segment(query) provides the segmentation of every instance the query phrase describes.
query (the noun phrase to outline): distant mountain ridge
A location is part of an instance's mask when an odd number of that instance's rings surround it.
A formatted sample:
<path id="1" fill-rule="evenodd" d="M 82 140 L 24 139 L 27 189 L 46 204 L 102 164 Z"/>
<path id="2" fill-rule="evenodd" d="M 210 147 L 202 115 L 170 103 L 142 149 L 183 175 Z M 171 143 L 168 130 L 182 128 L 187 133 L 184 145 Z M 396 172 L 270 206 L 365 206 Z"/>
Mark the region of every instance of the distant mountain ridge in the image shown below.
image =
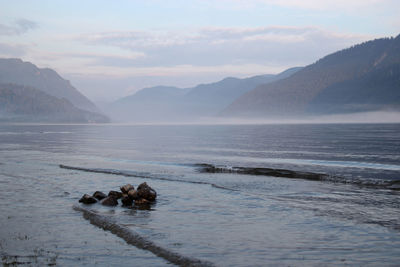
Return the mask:
<path id="1" fill-rule="evenodd" d="M 211 117 L 216 115 L 238 97 L 261 84 L 271 82 L 288 77 L 302 68 L 298 67 L 289 69 L 277 75 L 260 75 L 242 79 L 229 77 L 215 83 L 201 84 L 191 88 L 184 89 L 175 87 L 161 86 L 145 88 L 132 95 L 120 99 L 116 101 L 106 110 L 111 117 L 124 121 L 147 122 L 162 122 L 168 120 L 172 121 L 189 120 L 194 120 L 203 117 Z"/>
<path id="2" fill-rule="evenodd" d="M 207 84 L 201 84 L 189 90 L 187 94 L 185 94 L 182 101 L 185 105 L 184 111 L 191 114 L 205 116 L 215 116 L 222 110 L 243 94 L 253 89 L 260 84 L 265 84 L 285 78 L 291 75 L 301 68 L 292 68 L 276 75 L 268 74 L 264 75 L 260 75 L 242 79 L 231 77 L 226 78 L 218 82 Z"/>
<path id="3" fill-rule="evenodd" d="M 101 114 L 96 106 L 71 85 L 68 81 L 64 79 L 53 70 L 47 68 L 42 69 L 29 62 L 25 62 L 19 59 L 0 59 L 0 121 L 37 122 L 50 122 L 55 123 L 62 122 L 73 123 L 110 122 L 106 116 Z"/>
<path id="4" fill-rule="evenodd" d="M 259 86 L 240 97 L 220 113 L 224 116 L 235 117 L 258 117 L 291 116 L 356 112 L 387 109 L 399 109 L 400 105 L 399 67 L 400 63 L 400 35 L 395 38 L 384 38 L 366 42 L 331 54 L 304 68 L 286 79 Z"/>
<path id="5" fill-rule="evenodd" d="M 83 95 L 66 80 L 61 77 L 58 73 L 51 69 L 47 68 L 40 68 L 29 62 L 25 62 L 20 59 L 12 58 L 0 58 L 0 83 L 7 83 L 16 84 L 33 87 L 58 98 L 63 98 L 67 99 L 78 108 L 94 112 L 99 112 L 98 108 L 87 98 Z"/>
<path id="6" fill-rule="evenodd" d="M 176 118 L 179 114 L 179 110 L 177 106 L 179 103 L 179 99 L 183 96 L 186 91 L 183 89 L 175 87 L 161 86 L 155 86 L 157 87 L 145 88 L 132 95 L 120 99 L 116 101 L 109 106 L 105 108 L 106 113 L 116 121 L 133 122 L 160 122 L 164 119 Z"/>
<path id="7" fill-rule="evenodd" d="M 52 122 L 75 123 L 104 122 L 109 122 L 108 118 L 100 114 L 83 110 L 77 108 L 64 98 L 60 99 L 34 88 L 21 85 L 9 84 L 0 84 L 0 121 L 25 122 Z"/>
<path id="8" fill-rule="evenodd" d="M 375 69 L 371 71 L 367 74 L 355 79 L 331 85 L 326 88 L 317 95 L 309 104 L 306 109 L 306 113 L 315 114 L 350 113 L 364 111 L 389 110 L 400 110 L 400 64 L 391 64 L 391 65 Z M 379 87 L 379 92 L 376 91 Z"/>

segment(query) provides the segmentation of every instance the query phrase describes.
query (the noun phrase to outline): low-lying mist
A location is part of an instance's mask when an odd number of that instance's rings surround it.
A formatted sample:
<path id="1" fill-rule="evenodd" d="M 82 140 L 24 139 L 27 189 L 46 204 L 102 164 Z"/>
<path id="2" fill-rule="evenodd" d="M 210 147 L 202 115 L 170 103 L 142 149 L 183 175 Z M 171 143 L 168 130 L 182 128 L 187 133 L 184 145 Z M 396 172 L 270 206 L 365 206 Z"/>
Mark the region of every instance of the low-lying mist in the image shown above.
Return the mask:
<path id="1" fill-rule="evenodd" d="M 234 117 L 229 118 L 223 117 L 180 118 L 139 120 L 138 121 L 132 120 L 114 120 L 113 123 L 118 124 L 157 125 L 212 125 L 259 124 L 324 124 L 347 123 L 400 123 L 400 112 L 394 111 L 373 111 L 369 112 L 364 112 L 345 114 L 321 115 L 315 115 L 292 117 L 256 118 Z"/>

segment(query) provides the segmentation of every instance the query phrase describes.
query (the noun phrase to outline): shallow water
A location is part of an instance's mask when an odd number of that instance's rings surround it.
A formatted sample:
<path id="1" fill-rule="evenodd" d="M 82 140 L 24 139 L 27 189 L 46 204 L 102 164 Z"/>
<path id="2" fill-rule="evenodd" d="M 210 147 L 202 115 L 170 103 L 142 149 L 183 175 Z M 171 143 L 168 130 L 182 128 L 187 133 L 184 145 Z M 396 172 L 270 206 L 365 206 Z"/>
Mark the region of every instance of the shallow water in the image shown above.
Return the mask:
<path id="1" fill-rule="evenodd" d="M 377 265 L 396 266 L 400 259 L 400 191 L 381 187 L 365 186 L 365 181 L 381 184 L 400 179 L 400 125 L 359 125 L 352 125 L 149 126 L 93 125 L 0 125 L 0 140 L 0 249 L 3 263 L 29 263 L 35 265 L 135 265 L 162 266 L 168 264 L 184 264 L 171 260 L 173 255 L 179 255 L 195 264 L 226 266 L 248 266 L 287 265 L 294 266 Z M 145 181 L 158 191 L 158 201 L 148 209 L 80 205 L 77 200 L 85 193 L 114 190 L 127 182 L 136 186 Z M 341 180 L 321 181 L 228 173 L 202 173 L 196 166 L 199 162 L 228 167 L 232 166 L 274 168 L 324 174 Z M 59 168 L 59 164 L 88 169 L 106 169 L 105 173 L 83 171 Z M 134 238 L 140 238 L 166 253 L 157 253 L 147 247 L 140 247 Z M 121 229 L 126 238 L 103 228 L 104 224 Z"/>

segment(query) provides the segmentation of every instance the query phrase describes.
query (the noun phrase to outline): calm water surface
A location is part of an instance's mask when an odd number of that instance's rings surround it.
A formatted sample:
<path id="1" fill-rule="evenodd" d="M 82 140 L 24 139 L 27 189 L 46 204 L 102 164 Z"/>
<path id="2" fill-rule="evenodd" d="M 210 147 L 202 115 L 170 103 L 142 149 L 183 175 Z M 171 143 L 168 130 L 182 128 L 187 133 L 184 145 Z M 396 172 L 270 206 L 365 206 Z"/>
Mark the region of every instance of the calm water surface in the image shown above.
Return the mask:
<path id="1" fill-rule="evenodd" d="M 172 254 L 190 258 L 200 264 L 222 266 L 369 266 L 398 266 L 400 259 L 400 191 L 370 185 L 400 180 L 400 124 L 367 125 L 356 124 L 352 125 L 250 125 L 220 126 L 147 126 L 97 125 L 0 125 L 0 251 L 3 264 L 54 265 L 68 266 L 91 265 L 131 265 L 156 266 L 173 265 L 168 255 L 161 256 L 127 243 L 114 233 L 103 229 L 76 207 L 81 207 L 110 225 L 117 225 Z M 158 201 L 149 209 L 79 205 L 78 200 L 83 194 L 117 189 L 126 182 L 136 186 L 145 181 L 158 191 Z M 205 163 L 224 166 L 263 167 L 322 173 L 338 178 L 337 182 L 219 173 L 200 173 L 194 164 Z M 90 169 L 101 168 L 135 176 L 116 175 L 61 169 L 59 164 Z"/>

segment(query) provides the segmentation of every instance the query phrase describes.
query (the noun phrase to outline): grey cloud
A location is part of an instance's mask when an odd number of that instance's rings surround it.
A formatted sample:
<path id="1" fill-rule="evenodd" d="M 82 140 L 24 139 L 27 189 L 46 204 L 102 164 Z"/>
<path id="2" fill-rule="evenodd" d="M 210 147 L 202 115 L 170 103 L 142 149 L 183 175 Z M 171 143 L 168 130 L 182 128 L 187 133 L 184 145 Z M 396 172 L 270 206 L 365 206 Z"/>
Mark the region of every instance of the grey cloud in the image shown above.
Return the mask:
<path id="1" fill-rule="evenodd" d="M 365 40 L 371 37 L 340 35 L 312 27 L 265 27 L 263 28 L 204 28 L 194 32 L 117 32 L 101 33 L 82 37 L 86 43 L 93 45 L 107 45 L 145 54 L 147 56 L 134 59 L 126 59 L 118 57 L 102 56 L 94 59 L 93 64 L 100 65 L 122 67 L 144 67 L 185 65 L 212 66 L 234 64 L 266 64 L 289 65 L 308 64 L 327 54 Z"/>
<path id="2" fill-rule="evenodd" d="M 8 25 L 0 24 L 0 35 L 18 35 L 23 34 L 31 30 L 38 28 L 38 24 L 35 22 L 30 20 L 24 19 L 19 19 L 15 21 L 13 25 Z"/>
<path id="3" fill-rule="evenodd" d="M 23 33 L 28 31 L 31 30 L 38 28 L 38 24 L 35 22 L 30 20 L 24 19 L 18 19 L 16 22 L 17 27 L 20 31 L 20 33 Z"/>
<path id="4" fill-rule="evenodd" d="M 26 54 L 27 47 L 20 45 L 10 45 L 2 43 L 0 43 L 0 55 L 4 56 L 13 57 L 20 57 Z"/>
<path id="5" fill-rule="evenodd" d="M 209 39 L 226 39 L 226 40 L 242 38 L 253 36 L 273 34 L 278 35 L 297 35 L 304 34 L 318 30 L 316 28 L 308 27 L 298 28 L 300 27 L 265 27 L 263 28 L 210 28 L 202 29 L 200 32 L 201 35 Z"/>
<path id="6" fill-rule="evenodd" d="M 263 28 L 204 28 L 194 32 L 143 32 L 139 31 L 123 32 L 108 32 L 82 36 L 78 38 L 89 44 L 99 44 L 116 46 L 129 49 L 152 47 L 163 47 L 190 44 L 202 42 L 229 41 L 240 41 L 247 37 L 263 35 L 274 35 L 279 36 L 302 35 L 312 33 L 318 31 L 323 32 L 316 28 L 308 27 L 298 28 L 300 27 L 267 27 Z"/>
<path id="7" fill-rule="evenodd" d="M 17 34 L 15 33 L 15 29 L 16 28 L 12 27 L 6 25 L 0 24 L 0 35 L 13 35 Z"/>

